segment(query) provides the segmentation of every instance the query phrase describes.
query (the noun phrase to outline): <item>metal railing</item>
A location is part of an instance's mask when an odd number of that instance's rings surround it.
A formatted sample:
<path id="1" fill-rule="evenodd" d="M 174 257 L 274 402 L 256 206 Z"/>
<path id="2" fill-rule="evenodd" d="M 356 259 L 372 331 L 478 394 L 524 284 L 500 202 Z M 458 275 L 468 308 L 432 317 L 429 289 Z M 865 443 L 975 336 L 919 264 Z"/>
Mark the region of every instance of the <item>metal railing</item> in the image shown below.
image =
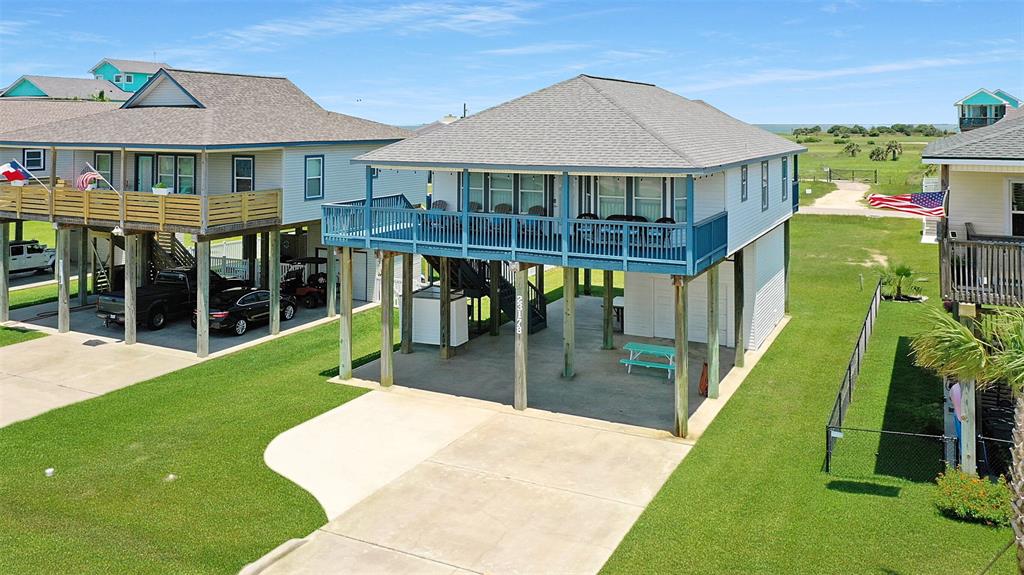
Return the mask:
<path id="1" fill-rule="evenodd" d="M 1002 117 L 961 117 L 959 120 L 959 127 L 962 131 L 991 125 L 1002 119 Z"/>
<path id="2" fill-rule="evenodd" d="M 878 170 L 839 169 L 827 168 L 828 180 L 830 183 L 834 180 L 859 181 L 878 183 Z"/>
<path id="3" fill-rule="evenodd" d="M 1019 306 L 1024 304 L 1024 237 L 1019 241 L 1008 239 L 1001 241 L 986 239 L 963 240 L 946 238 L 940 244 L 940 277 L 942 297 L 947 300 L 993 305 Z"/>
<path id="4" fill-rule="evenodd" d="M 400 207 L 370 207 L 369 231 L 364 206 L 353 203 L 323 205 L 323 232 L 325 240 L 361 242 L 368 240 L 407 244 L 414 250 L 422 246 L 443 247 L 511 255 L 513 259 L 523 253 L 593 259 L 664 263 L 687 263 L 686 236 L 688 224 L 634 222 L 588 219 L 570 219 L 566 222 L 557 217 L 488 213 L 468 213 Z M 722 212 L 694 224 L 694 274 L 726 255 L 728 223 L 727 212 Z"/>

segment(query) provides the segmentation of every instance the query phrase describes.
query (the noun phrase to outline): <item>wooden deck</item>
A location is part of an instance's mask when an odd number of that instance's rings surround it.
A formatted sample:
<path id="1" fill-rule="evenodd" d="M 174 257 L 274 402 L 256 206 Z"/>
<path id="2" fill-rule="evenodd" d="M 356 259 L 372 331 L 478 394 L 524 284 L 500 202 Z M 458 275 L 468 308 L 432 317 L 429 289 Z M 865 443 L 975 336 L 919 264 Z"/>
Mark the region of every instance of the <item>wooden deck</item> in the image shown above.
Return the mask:
<path id="1" fill-rule="evenodd" d="M 206 235 L 281 224 L 281 193 L 279 189 L 206 196 L 186 195 L 161 195 L 144 192 L 100 190 L 82 191 L 62 186 L 55 187 L 52 194 L 41 186 L 18 186 L 0 185 L 0 219 L 48 221 L 79 225 L 120 226 L 127 230 L 154 231 L 170 231 Z"/>
<path id="2" fill-rule="evenodd" d="M 944 239 L 940 246 L 940 272 L 942 297 L 946 300 L 968 303 L 1009 306 L 1024 306 L 1024 238 L 996 238 L 986 237 L 986 239 L 966 240 Z"/>

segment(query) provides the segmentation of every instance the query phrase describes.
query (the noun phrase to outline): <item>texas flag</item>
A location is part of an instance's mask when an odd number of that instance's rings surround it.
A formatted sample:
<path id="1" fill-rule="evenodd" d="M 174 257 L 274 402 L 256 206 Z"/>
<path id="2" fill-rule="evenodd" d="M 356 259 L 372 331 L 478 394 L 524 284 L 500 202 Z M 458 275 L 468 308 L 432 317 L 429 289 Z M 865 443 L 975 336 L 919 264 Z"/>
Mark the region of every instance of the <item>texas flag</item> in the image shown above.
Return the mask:
<path id="1" fill-rule="evenodd" d="M 31 175 L 28 171 L 21 166 L 15 161 L 0 165 L 0 176 L 11 182 L 22 180 L 27 180 Z"/>

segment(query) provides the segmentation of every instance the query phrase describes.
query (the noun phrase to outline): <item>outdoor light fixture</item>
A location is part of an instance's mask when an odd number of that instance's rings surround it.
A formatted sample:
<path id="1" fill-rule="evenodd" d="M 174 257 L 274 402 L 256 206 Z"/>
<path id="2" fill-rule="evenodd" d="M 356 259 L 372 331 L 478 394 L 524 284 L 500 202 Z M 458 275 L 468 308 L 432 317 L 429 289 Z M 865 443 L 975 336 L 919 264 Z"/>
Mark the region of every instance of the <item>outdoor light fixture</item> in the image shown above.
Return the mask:
<path id="1" fill-rule="evenodd" d="M 121 226 L 115 226 L 112 231 L 112 234 L 116 236 L 123 236 L 124 232 Z"/>

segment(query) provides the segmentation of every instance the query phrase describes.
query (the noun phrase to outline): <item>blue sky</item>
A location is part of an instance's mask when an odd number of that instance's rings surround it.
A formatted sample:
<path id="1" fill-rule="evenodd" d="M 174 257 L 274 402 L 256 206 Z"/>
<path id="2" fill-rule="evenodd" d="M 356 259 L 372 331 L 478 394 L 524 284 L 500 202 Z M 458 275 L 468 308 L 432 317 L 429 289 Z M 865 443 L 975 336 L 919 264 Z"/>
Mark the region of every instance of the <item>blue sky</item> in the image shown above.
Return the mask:
<path id="1" fill-rule="evenodd" d="M 287 76 L 326 108 L 401 126 L 425 123 L 449 113 L 459 114 L 465 101 L 471 113 L 581 73 L 651 82 L 690 98 L 701 99 L 745 121 L 757 123 L 949 123 L 955 120 L 953 102 L 980 87 L 1001 88 L 1024 98 L 1024 4 L 1012 0 L 988 4 L 976 2 L 675 2 L 459 1 L 386 3 L 261 1 L 37 2 L 0 2 L 0 83 L 5 85 L 24 73 L 83 76 L 102 56 L 160 60 L 182 68 Z"/>

